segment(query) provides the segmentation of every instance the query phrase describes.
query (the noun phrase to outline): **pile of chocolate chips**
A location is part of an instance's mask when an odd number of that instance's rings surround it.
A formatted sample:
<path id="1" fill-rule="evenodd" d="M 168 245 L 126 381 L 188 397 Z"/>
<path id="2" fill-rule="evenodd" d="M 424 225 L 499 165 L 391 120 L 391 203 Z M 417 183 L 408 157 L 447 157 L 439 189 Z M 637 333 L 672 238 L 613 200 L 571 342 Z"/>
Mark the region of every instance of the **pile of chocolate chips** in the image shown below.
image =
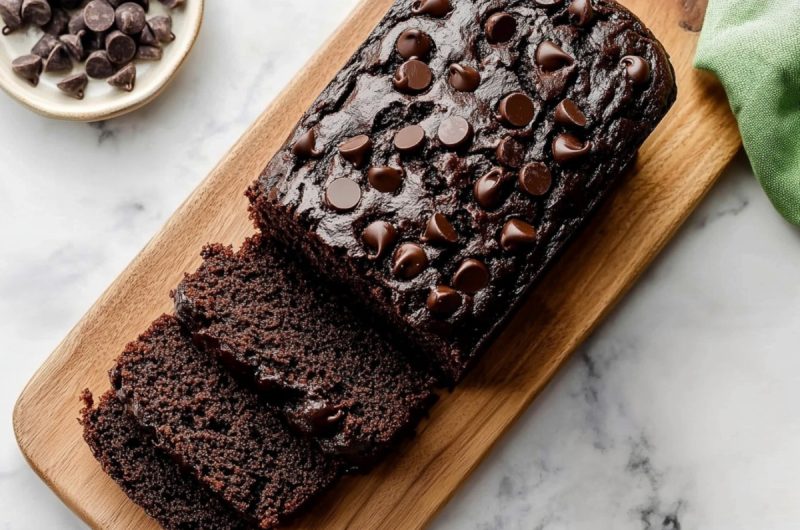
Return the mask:
<path id="1" fill-rule="evenodd" d="M 90 78 L 107 80 L 110 85 L 121 90 L 132 91 L 136 81 L 136 69 L 133 60 L 161 60 L 162 46 L 174 40 L 171 16 L 155 16 L 148 18 L 150 0 L 0 0 L 0 15 L 5 25 L 1 31 L 5 36 L 28 26 L 38 26 L 44 33 L 28 54 L 17 58 L 12 62 L 13 72 L 37 87 L 42 72 L 69 73 L 73 68 L 73 62 L 85 63 L 85 72 L 67 75 L 56 85 L 64 93 L 77 99 L 82 99 Z M 167 7 L 173 9 L 183 5 L 186 0 L 158 0 Z"/>

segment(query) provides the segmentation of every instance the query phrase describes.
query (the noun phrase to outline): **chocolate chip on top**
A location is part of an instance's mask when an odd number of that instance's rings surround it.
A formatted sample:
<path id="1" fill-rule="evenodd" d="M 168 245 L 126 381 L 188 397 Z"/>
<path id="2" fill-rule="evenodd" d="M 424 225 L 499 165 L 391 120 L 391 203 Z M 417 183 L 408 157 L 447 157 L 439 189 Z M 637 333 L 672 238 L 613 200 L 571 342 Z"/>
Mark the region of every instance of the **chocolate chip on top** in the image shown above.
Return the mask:
<path id="1" fill-rule="evenodd" d="M 531 196 L 538 197 L 545 195 L 550 189 L 552 185 L 552 174 L 546 165 L 541 162 L 532 162 L 523 167 L 519 174 L 518 179 L 520 188 Z"/>
<path id="2" fill-rule="evenodd" d="M 464 146 L 472 139 L 473 131 L 471 124 L 465 119 L 461 117 L 450 117 L 442 121 L 438 129 L 438 137 L 441 143 L 447 147 L 453 149 L 457 149 Z"/>
<path id="3" fill-rule="evenodd" d="M 417 29 L 407 29 L 400 34 L 396 43 L 396 49 L 400 56 L 407 60 L 413 57 L 423 60 L 427 58 L 432 46 L 432 38 L 426 33 Z"/>
<path id="4" fill-rule="evenodd" d="M 537 235 L 536 229 L 531 225 L 518 219 L 513 219 L 506 222 L 501 232 L 500 243 L 503 249 L 514 252 L 530 246 L 536 241 Z"/>
<path id="5" fill-rule="evenodd" d="M 566 163 L 586 156 L 591 151 L 591 143 L 583 141 L 571 134 L 564 133 L 557 135 L 552 144 L 553 157 L 556 162 L 561 163 Z"/>
<path id="6" fill-rule="evenodd" d="M 327 186 L 325 197 L 326 202 L 329 206 L 338 211 L 343 212 L 351 210 L 357 206 L 361 198 L 361 191 L 359 185 L 351 179 L 345 177 L 336 179 Z"/>
<path id="7" fill-rule="evenodd" d="M 462 303 L 462 296 L 456 291 L 448 286 L 440 285 L 431 289 L 426 304 L 431 313 L 442 317 L 450 316 L 458 310 Z"/>
<path id="8" fill-rule="evenodd" d="M 627 75 L 635 85 L 643 85 L 649 80 L 651 71 L 650 64 L 643 57 L 630 55 L 622 58 L 621 63 L 625 68 Z"/>
<path id="9" fill-rule="evenodd" d="M 486 39 L 493 44 L 504 43 L 510 41 L 516 32 L 517 24 L 515 19 L 511 14 L 503 12 L 492 14 L 487 20 L 485 26 Z"/>
<path id="10" fill-rule="evenodd" d="M 463 92 L 473 92 L 479 87 L 481 79 L 480 73 L 475 69 L 469 66 L 460 64 L 452 64 L 449 68 L 449 75 L 448 79 L 450 84 L 455 90 Z"/>
<path id="11" fill-rule="evenodd" d="M 372 149 L 373 144 L 370 138 L 366 135 L 358 135 L 343 142 L 339 147 L 339 151 L 343 158 L 349 161 L 357 168 L 362 167 L 366 162 Z"/>
<path id="12" fill-rule="evenodd" d="M 428 265 L 428 258 L 424 250 L 419 245 L 412 243 L 404 243 L 394 252 L 392 267 L 392 271 L 394 275 L 402 279 L 409 280 L 414 278 L 420 274 Z"/>
<path id="13" fill-rule="evenodd" d="M 520 92 L 516 92 L 509 95 L 502 99 L 498 107 L 498 111 L 504 123 L 512 127 L 521 128 L 530 124 L 534 117 L 535 113 L 535 107 L 533 102 L 530 97 Z"/>
<path id="14" fill-rule="evenodd" d="M 466 293 L 472 295 L 483 289 L 489 284 L 490 276 L 489 271 L 485 264 L 479 260 L 470 258 L 461 263 L 454 275 L 452 281 L 452 286 L 458 290 Z"/>
<path id="15" fill-rule="evenodd" d="M 536 63 L 540 66 L 543 71 L 548 72 L 552 72 L 574 64 L 574 58 L 563 50 L 560 46 L 551 41 L 543 41 L 538 47 L 535 56 Z"/>
<path id="16" fill-rule="evenodd" d="M 565 99 L 560 102 L 556 108 L 554 117 L 556 123 L 567 126 L 572 126 L 582 128 L 587 125 L 587 118 L 581 109 L 570 99 Z"/>
<path id="17" fill-rule="evenodd" d="M 417 15 L 421 14 L 425 14 L 437 17 L 444 17 L 452 8 L 449 0 L 415 0 L 411 9 L 412 13 Z"/>
<path id="18" fill-rule="evenodd" d="M 362 234 L 362 240 L 372 252 L 368 257 L 371 260 L 377 260 L 384 256 L 389 247 L 393 244 L 396 239 L 397 233 L 393 225 L 385 221 L 375 221 L 366 227 Z"/>
<path id="19" fill-rule="evenodd" d="M 410 59 L 399 66 L 393 79 L 394 86 L 401 92 L 412 94 L 422 92 L 428 88 L 432 82 L 433 76 L 431 71 L 427 64 L 417 59 Z"/>
<path id="20" fill-rule="evenodd" d="M 437 212 L 430 217 L 422 237 L 422 241 L 437 244 L 452 244 L 458 242 L 458 235 L 451 223 L 443 214 Z"/>
<path id="21" fill-rule="evenodd" d="M 403 153 L 413 153 L 422 147 L 425 141 L 425 131 L 420 125 L 411 125 L 406 127 L 405 127 L 396 133 L 393 141 L 396 148 Z"/>
<path id="22" fill-rule="evenodd" d="M 504 196 L 503 191 L 505 180 L 505 176 L 504 171 L 500 168 L 494 168 L 488 172 L 477 180 L 473 188 L 473 195 L 477 203 L 484 209 L 493 209 L 499 206 L 503 202 Z"/>
<path id="23" fill-rule="evenodd" d="M 385 193 L 393 193 L 399 189 L 402 184 L 404 173 L 402 169 L 390 167 L 373 167 L 368 170 L 368 180 L 371 186 L 378 191 Z"/>
<path id="24" fill-rule="evenodd" d="M 568 13 L 570 14 L 570 18 L 574 24 L 580 27 L 586 27 L 592 20 L 594 15 L 594 11 L 590 0 L 571 0 L 568 9 Z"/>
<path id="25" fill-rule="evenodd" d="M 313 129 L 309 129 L 297 139 L 292 148 L 292 153 L 299 158 L 303 159 L 319 157 L 322 153 L 316 150 L 316 134 Z"/>

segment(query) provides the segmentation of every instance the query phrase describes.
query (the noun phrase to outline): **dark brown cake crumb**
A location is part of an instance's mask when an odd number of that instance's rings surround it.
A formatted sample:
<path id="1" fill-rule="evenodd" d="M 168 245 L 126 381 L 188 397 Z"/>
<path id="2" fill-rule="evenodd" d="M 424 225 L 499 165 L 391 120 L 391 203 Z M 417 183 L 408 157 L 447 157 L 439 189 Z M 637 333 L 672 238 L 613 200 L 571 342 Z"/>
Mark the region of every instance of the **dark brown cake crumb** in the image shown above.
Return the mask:
<path id="1" fill-rule="evenodd" d="M 117 396 L 140 426 L 153 437 L 154 445 L 180 464 L 182 468 L 229 505 L 244 518 L 265 529 L 271 528 L 285 521 L 307 505 L 311 499 L 331 484 L 340 475 L 341 463 L 325 457 L 313 443 L 294 436 L 273 407 L 260 402 L 254 394 L 240 386 L 215 359 L 196 350 L 173 316 L 162 316 L 138 340 L 127 347 L 110 375 Z"/>
<path id="2" fill-rule="evenodd" d="M 282 400 L 288 420 L 300 432 L 314 437 L 325 452 L 342 456 L 352 465 L 363 467 L 374 461 L 397 441 L 401 435 L 410 431 L 433 400 L 433 378 L 424 370 L 414 367 L 379 333 L 351 313 L 341 299 L 322 287 L 319 281 L 305 273 L 300 266 L 277 249 L 275 243 L 257 236 L 246 242 L 237 254 L 228 247 L 213 244 L 203 251 L 204 262 L 197 272 L 187 277 L 174 294 L 178 316 L 191 328 L 195 344 L 221 358 L 225 364 L 246 377 L 262 392 Z"/>

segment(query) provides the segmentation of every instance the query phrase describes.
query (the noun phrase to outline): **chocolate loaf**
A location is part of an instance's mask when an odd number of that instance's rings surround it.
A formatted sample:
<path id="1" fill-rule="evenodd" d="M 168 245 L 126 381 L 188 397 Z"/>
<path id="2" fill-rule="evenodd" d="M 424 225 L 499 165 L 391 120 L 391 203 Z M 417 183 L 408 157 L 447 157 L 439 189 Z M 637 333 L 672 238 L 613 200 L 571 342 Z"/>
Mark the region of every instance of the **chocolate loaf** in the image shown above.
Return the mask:
<path id="1" fill-rule="evenodd" d="M 142 435 L 135 421 L 125 413 L 124 407 L 110 392 L 102 396 L 99 405 L 94 409 L 91 395 L 86 391 L 83 396 L 85 406 L 81 413 L 81 421 L 84 431 L 84 439 L 103 469 L 120 487 L 129 498 L 141 507 L 166 530 L 204 529 L 209 530 L 246 530 L 253 527 L 245 523 L 230 509 L 193 479 L 179 470 L 176 464 L 157 451 L 147 437 Z"/>
<path id="2" fill-rule="evenodd" d="M 330 279 L 354 290 L 361 304 L 390 324 L 386 326 L 435 360 L 447 380 L 458 381 L 530 289 L 632 164 L 638 149 L 672 105 L 677 95 L 673 71 L 664 48 L 636 17 L 612 0 L 398 0 L 376 29 L 305 114 L 288 140 L 248 192 L 254 217 L 262 231 L 283 241 Z"/>
<path id="3" fill-rule="evenodd" d="M 110 374 L 117 397 L 158 449 L 175 461 L 189 474 L 232 508 L 246 521 L 263 529 L 272 528 L 293 516 L 336 479 L 343 465 L 335 459 L 325 457 L 313 443 L 293 435 L 274 408 L 259 401 L 255 395 L 238 384 L 216 360 L 196 350 L 174 317 L 163 316 L 138 340 L 127 347 Z"/>
<path id="4" fill-rule="evenodd" d="M 325 452 L 345 459 L 352 467 L 365 468 L 387 451 L 403 434 L 411 431 L 433 400 L 433 379 L 425 370 L 414 367 L 383 337 L 354 316 L 334 293 L 324 289 L 295 262 L 277 250 L 274 243 L 262 237 L 256 237 L 245 242 L 238 254 L 220 245 L 209 246 L 203 252 L 204 262 L 195 274 L 188 275 L 174 294 L 177 315 L 191 331 L 194 344 L 217 356 L 230 368 L 247 379 L 273 402 L 282 404 L 288 421 L 300 433 L 313 437 Z"/>

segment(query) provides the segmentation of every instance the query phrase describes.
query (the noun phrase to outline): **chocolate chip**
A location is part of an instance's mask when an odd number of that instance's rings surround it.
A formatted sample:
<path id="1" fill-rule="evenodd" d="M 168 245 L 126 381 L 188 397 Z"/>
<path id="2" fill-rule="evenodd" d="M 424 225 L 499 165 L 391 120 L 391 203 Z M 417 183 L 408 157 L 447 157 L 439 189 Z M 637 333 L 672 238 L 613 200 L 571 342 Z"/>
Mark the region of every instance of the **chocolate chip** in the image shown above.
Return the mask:
<path id="1" fill-rule="evenodd" d="M 488 285 L 490 277 L 488 269 L 484 263 L 476 259 L 471 258 L 464 261 L 459 267 L 455 273 L 452 280 L 452 286 L 458 290 L 473 295 Z"/>
<path id="2" fill-rule="evenodd" d="M 426 225 L 424 233 L 422 237 L 422 241 L 438 244 L 452 244 L 458 242 L 458 235 L 449 220 L 442 214 L 437 212 L 433 214 Z"/>
<path id="3" fill-rule="evenodd" d="M 136 56 L 137 50 L 136 43 L 132 37 L 118 30 L 115 30 L 107 35 L 105 42 L 108 55 L 111 62 L 119 65 L 128 63 Z"/>
<path id="4" fill-rule="evenodd" d="M 29 54 L 17 58 L 12 61 L 12 70 L 20 77 L 26 80 L 34 86 L 38 85 L 43 66 L 41 57 L 34 54 Z"/>
<path id="5" fill-rule="evenodd" d="M 426 33 L 417 29 L 407 29 L 400 34 L 396 43 L 396 49 L 401 57 L 408 59 L 415 57 L 422 60 L 426 59 L 432 47 L 432 38 Z"/>
<path id="6" fill-rule="evenodd" d="M 368 180 L 371 186 L 378 191 L 385 193 L 393 193 L 399 189 L 402 183 L 405 172 L 401 169 L 390 167 L 373 167 L 368 170 Z"/>
<path id="7" fill-rule="evenodd" d="M 414 15 L 425 14 L 437 17 L 444 17 L 451 9 L 450 0 L 414 0 L 411 10 Z"/>
<path id="8" fill-rule="evenodd" d="M 149 24 L 147 23 L 138 37 L 138 43 L 141 45 L 154 46 L 158 46 L 159 42 Z"/>
<path id="9" fill-rule="evenodd" d="M 79 35 L 67 34 L 59 36 L 59 39 L 65 47 L 72 59 L 77 62 L 82 61 L 85 57 L 85 52 L 82 40 Z"/>
<path id="10" fill-rule="evenodd" d="M 413 279 L 421 273 L 428 265 L 428 259 L 426 253 L 419 245 L 412 243 L 405 243 L 398 248 L 393 257 L 392 271 L 394 275 L 407 280 Z"/>
<path id="11" fill-rule="evenodd" d="M 76 99 L 82 100 L 84 98 L 85 90 L 89 81 L 88 77 L 85 72 L 71 75 L 65 78 L 57 84 L 58 88 L 67 95 Z"/>
<path id="12" fill-rule="evenodd" d="M 425 131 L 420 125 L 410 125 L 397 132 L 394 137 L 394 144 L 397 149 L 403 153 L 411 153 L 421 148 L 425 140 Z"/>
<path id="13" fill-rule="evenodd" d="M 520 171 L 518 179 L 520 188 L 532 196 L 537 197 L 545 195 L 549 190 L 552 184 L 552 174 L 546 165 L 541 162 L 533 162 L 528 164 Z"/>
<path id="14" fill-rule="evenodd" d="M 89 77 L 97 79 L 106 79 L 114 73 L 114 68 L 107 54 L 104 50 L 98 50 L 90 54 L 87 59 L 85 65 L 86 72 Z"/>
<path id="15" fill-rule="evenodd" d="M 326 202 L 329 206 L 338 211 L 342 212 L 351 210 L 357 206 L 361 198 L 361 191 L 359 186 L 356 182 L 349 178 L 337 178 L 330 183 L 327 187 L 325 196 Z"/>
<path id="16" fill-rule="evenodd" d="M 649 80 L 651 68 L 649 63 L 643 57 L 630 55 L 631 56 L 624 56 L 620 63 L 625 67 L 627 75 L 635 85 L 643 85 Z"/>
<path id="17" fill-rule="evenodd" d="M 373 145 L 371 139 L 365 135 L 358 135 L 342 143 L 339 147 L 340 154 L 357 168 L 363 167 L 371 151 Z"/>
<path id="18" fill-rule="evenodd" d="M 509 136 L 502 139 L 499 143 L 496 149 L 496 156 L 499 162 L 506 166 L 513 168 L 517 168 L 521 167 L 524 161 L 525 154 L 524 147 L 521 143 L 512 137 Z"/>
<path id="19" fill-rule="evenodd" d="M 56 37 L 68 32 L 68 27 L 70 19 L 70 15 L 66 10 L 59 8 L 52 8 L 52 16 L 49 23 L 42 27 L 43 31 Z"/>
<path id="20" fill-rule="evenodd" d="M 299 158 L 303 159 L 319 157 L 322 153 L 316 150 L 316 134 L 313 129 L 309 129 L 297 139 L 292 148 L 292 153 Z"/>
<path id="21" fill-rule="evenodd" d="M 59 42 L 51 51 L 47 58 L 44 61 L 44 72 L 62 72 L 72 70 L 72 62 L 69 54 L 65 46 Z"/>
<path id="22" fill-rule="evenodd" d="M 499 104 L 498 111 L 501 117 L 506 124 L 512 127 L 522 128 L 530 124 L 534 117 L 535 111 L 534 104 L 530 97 L 520 92 L 516 92 L 505 97 Z"/>
<path id="23" fill-rule="evenodd" d="M 550 7 L 560 5 L 562 2 L 562 0 L 535 0 L 535 2 L 534 2 L 537 6 L 544 7 Z"/>
<path id="24" fill-rule="evenodd" d="M 58 39 L 52 35 L 45 33 L 42 36 L 31 49 L 32 53 L 39 56 L 44 59 L 48 57 L 53 48 L 59 43 L 59 39 Z"/>
<path id="25" fill-rule="evenodd" d="M 168 43 L 175 40 L 175 36 L 172 29 L 173 25 L 171 16 L 156 16 L 149 19 L 148 25 L 159 42 L 164 43 Z"/>
<path id="26" fill-rule="evenodd" d="M 182 6 L 185 2 L 185 0 L 159 0 L 160 2 L 161 3 L 170 9 L 175 9 Z"/>
<path id="27" fill-rule="evenodd" d="M 23 23 L 21 12 L 22 8 L 22 0 L 0 0 L 0 17 L 4 21 L 4 26 L 2 30 L 2 35 L 8 35 L 13 32 L 22 27 Z"/>
<path id="28" fill-rule="evenodd" d="M 144 8 L 138 4 L 133 2 L 127 2 L 122 4 L 116 9 L 115 13 L 116 27 L 125 34 L 132 35 L 140 33 L 144 28 L 146 24 L 146 14 Z"/>
<path id="29" fill-rule="evenodd" d="M 134 89 L 136 80 L 137 72 L 135 65 L 133 63 L 129 63 L 113 75 L 107 79 L 108 84 L 119 89 L 130 92 Z"/>
<path id="30" fill-rule="evenodd" d="M 485 26 L 486 39 L 493 44 L 509 42 L 516 32 L 517 24 L 515 18 L 508 13 L 502 12 L 491 15 L 487 20 Z"/>
<path id="31" fill-rule="evenodd" d="M 591 0 L 571 0 L 568 10 L 570 17 L 575 24 L 580 27 L 585 27 L 592 21 L 594 13 L 591 2 Z"/>
<path id="32" fill-rule="evenodd" d="M 393 83 L 396 89 L 402 92 L 412 94 L 421 92 L 427 89 L 430 85 L 433 78 L 432 73 L 427 64 L 417 59 L 410 59 L 399 66 L 393 79 Z"/>
<path id="33" fill-rule="evenodd" d="M 21 15 L 24 22 L 36 25 L 41 27 L 49 23 L 52 17 L 52 12 L 50 4 L 45 0 L 24 0 L 21 9 Z"/>
<path id="34" fill-rule="evenodd" d="M 104 0 L 93 0 L 85 6 L 83 13 L 85 23 L 88 29 L 97 32 L 104 32 L 108 30 L 114 25 L 115 19 L 115 9 Z"/>
<path id="35" fill-rule="evenodd" d="M 366 227 L 362 235 L 362 239 L 367 246 L 371 249 L 373 253 L 367 256 L 371 260 L 376 260 L 381 258 L 396 239 L 397 233 L 394 227 L 389 223 L 385 221 L 375 221 Z"/>
<path id="36" fill-rule="evenodd" d="M 465 145 L 472 139 L 473 131 L 471 124 L 465 119 L 461 117 L 456 116 L 448 118 L 441 122 L 438 131 L 438 137 L 441 143 L 447 147 L 453 149 L 457 149 Z"/>
<path id="37" fill-rule="evenodd" d="M 591 149 L 591 144 L 583 141 L 573 135 L 566 133 L 557 135 L 552 144 L 553 157 L 556 162 L 562 163 L 566 163 L 579 158 L 583 157 L 589 153 Z"/>
<path id="38" fill-rule="evenodd" d="M 312 436 L 320 436 L 328 434 L 340 423 L 344 416 L 344 411 L 322 400 L 315 400 L 304 403 L 299 410 L 290 410 L 287 417 L 294 428 L 302 434 Z"/>
<path id="39" fill-rule="evenodd" d="M 555 121 L 561 125 L 572 126 L 582 128 L 587 125 L 587 119 L 585 115 L 577 105 L 571 99 L 564 99 L 557 105 L 555 112 Z"/>
<path id="40" fill-rule="evenodd" d="M 150 60 L 154 61 L 159 60 L 162 58 L 163 53 L 161 48 L 157 46 L 149 46 L 143 45 L 138 47 L 136 51 L 135 58 L 139 60 Z"/>
<path id="41" fill-rule="evenodd" d="M 469 66 L 458 64 L 452 64 L 449 68 L 449 83 L 456 90 L 464 92 L 472 92 L 476 90 L 480 84 L 481 78 L 479 72 L 475 69 Z"/>
<path id="42" fill-rule="evenodd" d="M 462 305 L 462 298 L 460 294 L 450 287 L 439 285 L 431 290 L 427 299 L 426 304 L 431 313 L 441 316 L 448 316 L 453 314 Z"/>
<path id="43" fill-rule="evenodd" d="M 478 179 L 473 188 L 473 195 L 477 203 L 483 208 L 488 210 L 496 208 L 503 202 L 504 196 L 503 190 L 506 179 L 504 171 L 500 168 L 494 168 Z"/>
<path id="44" fill-rule="evenodd" d="M 77 35 L 82 31 L 89 29 L 86 26 L 82 10 L 72 15 L 68 23 L 68 30 L 70 34 Z"/>
<path id="45" fill-rule="evenodd" d="M 543 41 L 536 50 L 536 63 L 545 71 L 549 72 L 558 70 L 566 66 L 571 66 L 574 62 L 574 58 L 568 54 L 559 46 L 551 41 Z"/>
<path id="46" fill-rule="evenodd" d="M 536 241 L 537 235 L 536 229 L 531 225 L 518 219 L 512 219 L 505 223 L 501 233 L 500 243 L 503 248 L 508 251 L 516 251 L 531 245 Z"/>

